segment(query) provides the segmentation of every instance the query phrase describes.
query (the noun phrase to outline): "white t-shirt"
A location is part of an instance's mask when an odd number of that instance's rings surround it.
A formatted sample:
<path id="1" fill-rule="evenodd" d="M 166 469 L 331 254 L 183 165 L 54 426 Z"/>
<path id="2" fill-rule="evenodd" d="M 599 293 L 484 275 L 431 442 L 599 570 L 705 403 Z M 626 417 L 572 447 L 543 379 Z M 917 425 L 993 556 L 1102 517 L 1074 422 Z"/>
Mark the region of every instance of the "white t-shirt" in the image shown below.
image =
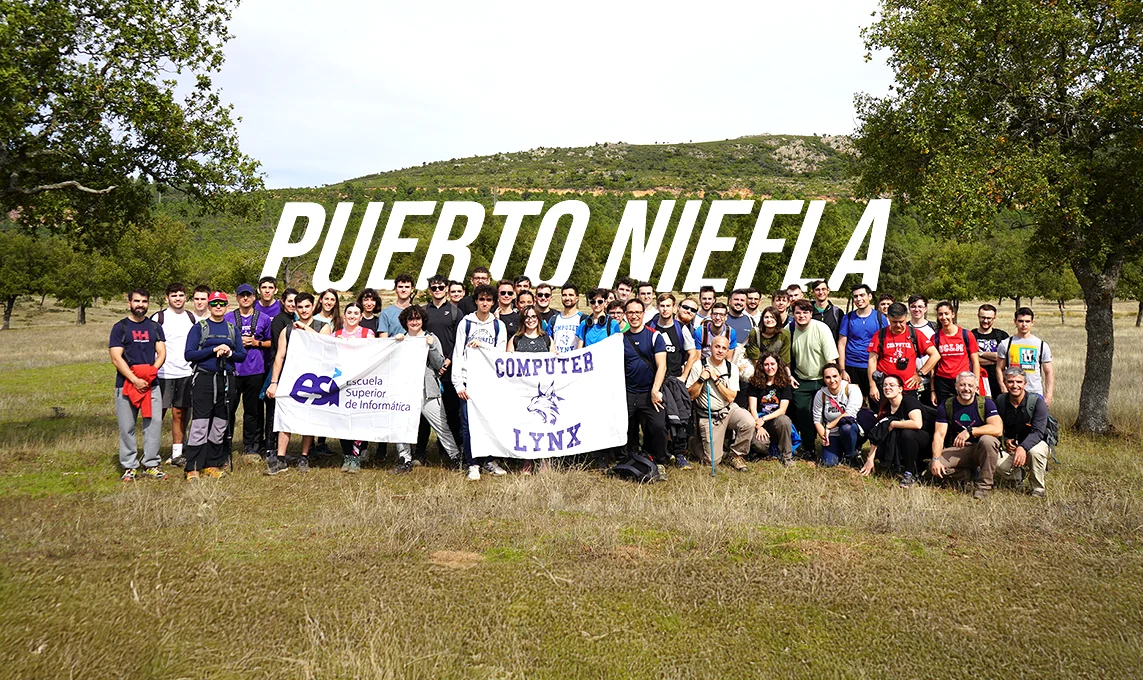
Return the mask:
<path id="1" fill-rule="evenodd" d="M 1013 336 L 1001 341 L 997 348 L 997 354 L 1005 359 L 1007 367 L 1020 367 L 1024 369 L 1026 380 L 1026 390 L 1043 397 L 1042 364 L 1053 362 L 1049 345 L 1037 337 L 1019 338 Z"/>
<path id="2" fill-rule="evenodd" d="M 562 312 L 549 320 L 549 333 L 553 340 L 554 351 L 558 353 L 570 352 L 575 349 L 577 342 L 577 330 L 582 320 L 581 314 L 577 313 L 569 318 L 564 317 Z"/>
<path id="3" fill-rule="evenodd" d="M 181 313 L 177 313 L 170 309 L 159 311 L 150 317 L 158 323 L 159 314 L 163 314 L 163 321 L 161 325 L 166 339 L 166 359 L 158 371 L 158 379 L 170 379 L 188 377 L 192 375 L 193 370 L 189 362 L 185 361 L 185 348 L 189 331 L 197 322 L 194 318 L 193 313 L 185 310 Z"/>

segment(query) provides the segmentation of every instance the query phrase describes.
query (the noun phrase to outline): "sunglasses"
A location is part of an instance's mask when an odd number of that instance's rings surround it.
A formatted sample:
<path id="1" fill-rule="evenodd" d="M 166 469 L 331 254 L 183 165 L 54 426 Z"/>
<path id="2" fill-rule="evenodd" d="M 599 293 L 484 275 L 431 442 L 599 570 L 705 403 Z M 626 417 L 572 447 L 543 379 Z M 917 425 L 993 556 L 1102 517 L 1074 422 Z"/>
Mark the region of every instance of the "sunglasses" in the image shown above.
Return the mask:
<path id="1" fill-rule="evenodd" d="M 447 286 L 443 285 L 430 285 L 430 290 L 436 291 L 445 290 Z"/>
<path id="2" fill-rule="evenodd" d="M 542 299 L 548 299 L 552 297 L 552 293 L 536 293 L 536 297 Z"/>
<path id="3" fill-rule="evenodd" d="M 500 291 L 499 294 L 500 296 L 511 297 L 515 295 L 515 293 L 511 291 Z"/>
<path id="4" fill-rule="evenodd" d="M 600 298 L 601 299 L 596 299 L 591 301 L 591 304 L 596 305 L 598 305 L 606 303 L 606 299 Z"/>
<path id="5" fill-rule="evenodd" d="M 209 302 L 209 306 L 214 307 L 224 307 L 228 304 L 225 302 L 219 301 Z"/>
<path id="6" fill-rule="evenodd" d="M 683 305 L 679 307 L 681 308 L 679 309 L 684 310 L 690 313 L 697 313 L 698 309 L 697 307 L 692 307 L 684 305 Z"/>

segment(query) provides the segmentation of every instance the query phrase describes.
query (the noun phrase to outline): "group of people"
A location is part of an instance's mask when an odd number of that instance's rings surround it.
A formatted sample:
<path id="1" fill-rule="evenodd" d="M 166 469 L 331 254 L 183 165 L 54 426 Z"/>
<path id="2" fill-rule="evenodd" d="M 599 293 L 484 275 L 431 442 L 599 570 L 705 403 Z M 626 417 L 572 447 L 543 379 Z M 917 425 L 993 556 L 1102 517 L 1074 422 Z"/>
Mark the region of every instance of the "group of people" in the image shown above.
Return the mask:
<path id="1" fill-rule="evenodd" d="M 965 481 L 979 498 L 990 491 L 997 475 L 1027 482 L 1030 494 L 1044 496 L 1045 470 L 1055 425 L 1049 414 L 1055 384 L 1049 345 L 1033 335 L 1034 313 L 1024 306 L 1015 312 L 1013 336 L 995 327 L 997 308 L 982 304 L 973 330 L 960 327 L 950 301 L 936 304 L 936 323 L 928 319 L 928 300 L 917 294 L 902 302 L 860 284 L 852 288 L 849 312 L 834 306 L 826 281 L 810 282 L 807 298 L 798 284 L 772 293 L 767 307 L 755 288 L 733 290 L 723 302 L 711 286 L 685 298 L 624 277 L 613 288 L 587 290 L 585 312 L 577 286 L 533 285 L 527 276 L 493 283 L 488 268 L 474 268 L 469 287 L 438 275 L 428 280 L 427 301 L 417 304 L 414 278 L 406 274 L 395 278 L 395 302 L 383 308 L 377 291 L 367 288 L 345 303 L 340 292 L 279 291 L 272 276 L 236 288 L 237 309 L 230 310 L 227 294 L 200 285 L 191 292 L 190 309 L 183 284 L 168 285 L 164 309 L 148 317 L 148 291 L 136 290 L 129 295 L 129 315 L 113 326 L 109 345 L 117 374 L 116 401 L 123 480 L 164 477 L 159 450 L 164 413 L 171 410 L 173 447 L 170 462 L 183 467 L 187 480 L 225 475 L 238 406 L 242 406 L 242 453 L 265 459 L 268 476 L 293 467 L 307 471 L 311 455 L 332 453 L 326 441 L 303 434 L 300 455 L 287 462 L 290 433 L 274 431 L 274 403 L 292 333 L 312 331 L 348 341 L 425 336 L 428 348 L 418 443 L 396 445 L 396 473 L 425 463 L 430 431 L 435 433 L 442 459 L 478 481 L 482 473 L 507 475 L 503 462 L 472 448 L 469 434 L 466 359 L 469 348 L 487 346 L 510 352 L 568 352 L 622 334 L 628 424 L 627 446 L 594 452 L 594 465 L 604 469 L 630 455 L 643 454 L 660 467 L 692 468 L 691 459 L 744 471 L 752 459 L 775 458 L 783 464 L 850 465 L 866 476 L 878 469 L 897 476 L 902 487 L 913 487 L 924 477 Z M 342 440 L 342 470 L 358 473 L 370 442 Z M 145 451 L 139 461 L 134 427 L 142 415 Z M 374 456 L 383 461 L 386 445 L 378 444 Z M 531 475 L 534 466 L 526 461 L 520 472 Z"/>

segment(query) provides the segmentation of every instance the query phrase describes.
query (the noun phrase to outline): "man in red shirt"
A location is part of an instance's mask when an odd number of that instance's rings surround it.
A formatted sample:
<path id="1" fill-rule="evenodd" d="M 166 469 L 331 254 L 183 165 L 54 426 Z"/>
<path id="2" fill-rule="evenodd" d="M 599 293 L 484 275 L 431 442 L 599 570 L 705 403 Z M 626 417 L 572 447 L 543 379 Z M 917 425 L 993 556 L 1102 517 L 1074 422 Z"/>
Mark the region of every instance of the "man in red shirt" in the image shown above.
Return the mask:
<path id="1" fill-rule="evenodd" d="M 933 337 L 940 359 L 935 369 L 934 388 L 931 392 L 933 405 L 943 404 L 949 397 L 956 396 L 956 377 L 963 372 L 971 372 L 976 375 L 980 376 L 979 347 L 975 336 L 955 323 L 953 310 L 951 302 L 943 301 L 936 306 L 937 321 L 939 330 Z"/>
<path id="2" fill-rule="evenodd" d="M 921 375 L 930 375 L 940 359 L 938 351 L 925 335 L 908 326 L 908 310 L 904 304 L 894 302 L 888 309 L 889 326 L 880 330 L 872 337 L 868 346 L 869 360 L 867 369 L 869 378 L 870 404 L 880 401 L 880 381 L 887 375 L 895 375 L 903 380 L 906 396 L 915 396 L 922 382 Z M 916 366 L 916 358 L 928 355 L 919 371 Z"/>

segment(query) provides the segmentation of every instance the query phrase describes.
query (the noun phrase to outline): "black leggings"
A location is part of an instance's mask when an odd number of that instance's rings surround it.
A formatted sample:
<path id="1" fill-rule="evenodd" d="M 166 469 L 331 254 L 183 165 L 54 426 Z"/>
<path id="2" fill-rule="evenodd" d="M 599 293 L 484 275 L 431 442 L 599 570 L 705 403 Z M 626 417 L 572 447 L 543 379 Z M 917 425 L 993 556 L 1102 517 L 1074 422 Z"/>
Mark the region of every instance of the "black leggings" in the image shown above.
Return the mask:
<path id="1" fill-rule="evenodd" d="M 899 473 L 909 472 L 916 476 L 919 472 L 917 466 L 920 461 L 930 456 L 932 435 L 922 430 L 893 430 L 892 435 L 884 447 L 880 448 L 878 453 L 886 463 Z"/>

